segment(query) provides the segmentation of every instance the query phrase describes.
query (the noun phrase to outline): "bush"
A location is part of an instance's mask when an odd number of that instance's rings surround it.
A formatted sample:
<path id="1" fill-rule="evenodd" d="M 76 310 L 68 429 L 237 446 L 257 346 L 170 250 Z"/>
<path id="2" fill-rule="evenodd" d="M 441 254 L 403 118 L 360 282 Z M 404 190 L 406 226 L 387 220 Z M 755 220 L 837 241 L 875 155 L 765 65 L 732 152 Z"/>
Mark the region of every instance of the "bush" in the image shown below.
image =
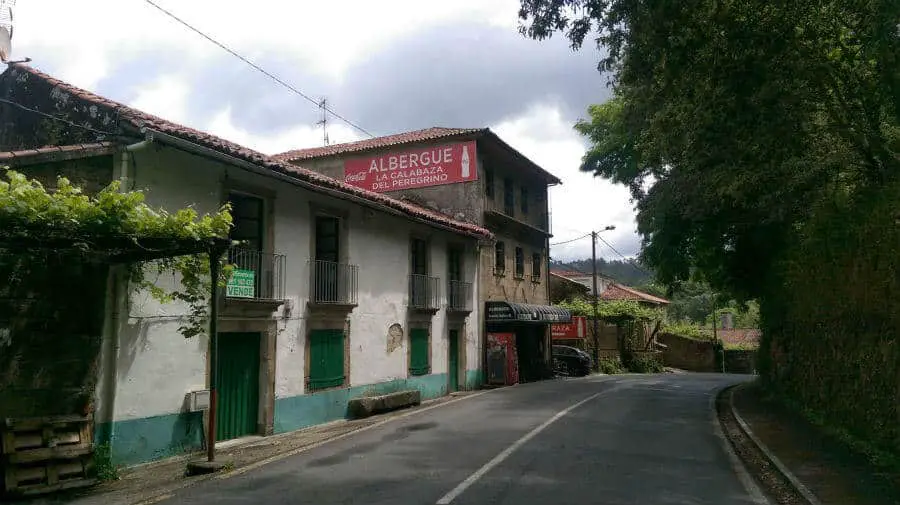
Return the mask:
<path id="1" fill-rule="evenodd" d="M 659 373 L 664 371 L 664 367 L 657 355 L 653 354 L 642 353 L 632 355 L 627 361 L 627 367 L 630 372 L 637 373 Z"/>
<path id="2" fill-rule="evenodd" d="M 612 375 L 615 374 L 619 374 L 625 372 L 625 368 L 623 366 L 621 362 L 618 358 L 601 358 L 598 363 L 598 368 L 600 373 Z"/>
<path id="3" fill-rule="evenodd" d="M 119 468 L 113 463 L 111 455 L 111 447 L 107 442 L 96 446 L 93 454 L 94 470 L 97 479 L 103 481 L 119 480 Z"/>
<path id="4" fill-rule="evenodd" d="M 661 330 L 663 332 L 690 339 L 704 341 L 712 340 L 713 336 L 710 330 L 704 329 L 696 325 L 688 323 L 666 323 Z"/>

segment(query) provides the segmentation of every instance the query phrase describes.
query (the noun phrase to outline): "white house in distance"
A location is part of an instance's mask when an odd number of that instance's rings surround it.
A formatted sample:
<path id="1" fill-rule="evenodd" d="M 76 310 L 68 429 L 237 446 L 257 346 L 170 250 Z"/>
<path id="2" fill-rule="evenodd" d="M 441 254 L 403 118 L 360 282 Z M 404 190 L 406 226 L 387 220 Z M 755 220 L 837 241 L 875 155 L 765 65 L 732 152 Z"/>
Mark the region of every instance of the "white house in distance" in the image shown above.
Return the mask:
<path id="1" fill-rule="evenodd" d="M 119 178 L 127 189 L 145 189 L 148 204 L 172 210 L 192 205 L 200 212 L 213 212 L 227 200 L 233 207 L 233 238 L 245 244 L 228 253 L 241 272 L 234 278 L 221 307 L 219 329 L 218 440 L 285 432 L 345 417 L 349 399 L 366 394 L 418 389 L 425 400 L 482 384 L 481 307 L 475 303 L 481 247 L 493 247 L 490 231 L 397 199 L 363 190 L 269 157 L 208 134 L 177 125 L 87 92 L 18 63 L 0 74 L 0 97 L 31 110 L 0 103 L 0 162 L 25 173 L 62 174 L 93 189 Z M 177 330 L 186 307 L 173 303 L 160 305 L 144 293 L 131 294 L 115 272 L 108 284 L 104 332 L 97 336 L 99 372 L 94 398 L 96 442 L 110 444 L 114 461 L 128 466 L 198 449 L 203 441 L 203 413 L 191 410 L 185 397 L 209 386 L 207 337 L 185 339 Z M 78 125 L 54 122 L 32 111 L 36 110 Z"/>

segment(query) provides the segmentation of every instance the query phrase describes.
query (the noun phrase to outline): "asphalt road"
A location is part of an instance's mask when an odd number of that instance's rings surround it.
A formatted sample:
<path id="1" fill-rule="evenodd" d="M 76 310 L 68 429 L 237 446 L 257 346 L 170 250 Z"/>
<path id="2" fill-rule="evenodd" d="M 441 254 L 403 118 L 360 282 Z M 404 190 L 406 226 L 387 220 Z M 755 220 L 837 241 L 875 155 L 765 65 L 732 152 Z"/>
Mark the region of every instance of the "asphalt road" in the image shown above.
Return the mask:
<path id="1" fill-rule="evenodd" d="M 711 400 L 719 388 L 747 379 L 738 376 L 679 374 L 621 376 L 549 381 L 496 390 L 445 406 L 425 411 L 229 478 L 209 481 L 176 493 L 166 504 L 299 504 L 322 505 L 351 504 L 383 505 L 442 504 L 466 505 L 669 504 L 749 505 L 755 503 L 742 483 L 715 428 Z"/>

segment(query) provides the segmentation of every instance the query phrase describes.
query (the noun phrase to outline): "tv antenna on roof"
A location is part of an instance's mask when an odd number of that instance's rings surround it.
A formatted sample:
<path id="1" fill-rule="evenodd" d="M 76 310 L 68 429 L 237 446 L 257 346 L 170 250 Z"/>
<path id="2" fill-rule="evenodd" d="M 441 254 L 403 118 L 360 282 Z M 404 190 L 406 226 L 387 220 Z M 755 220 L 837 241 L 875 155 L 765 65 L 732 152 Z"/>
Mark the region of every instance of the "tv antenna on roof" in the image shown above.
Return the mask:
<path id="1" fill-rule="evenodd" d="M 0 61 L 4 62 L 8 62 L 11 54 L 11 41 L 13 33 L 13 8 L 15 4 L 15 0 L 0 0 Z"/>
<path id="2" fill-rule="evenodd" d="M 315 124 L 322 125 L 323 132 L 323 138 L 324 146 L 329 146 L 329 139 L 327 129 L 328 115 L 327 102 L 327 98 L 322 98 L 318 104 L 319 107 L 322 111 L 322 119 Z"/>

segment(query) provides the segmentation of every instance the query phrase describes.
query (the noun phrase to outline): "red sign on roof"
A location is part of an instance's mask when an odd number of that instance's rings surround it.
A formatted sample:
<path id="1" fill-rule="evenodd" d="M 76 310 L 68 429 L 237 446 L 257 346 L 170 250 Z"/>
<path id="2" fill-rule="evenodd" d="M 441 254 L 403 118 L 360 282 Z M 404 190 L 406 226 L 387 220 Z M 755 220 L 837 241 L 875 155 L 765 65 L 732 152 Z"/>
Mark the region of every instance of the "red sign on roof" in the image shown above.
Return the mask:
<path id="1" fill-rule="evenodd" d="M 345 160 L 345 183 L 376 192 L 385 192 L 472 181 L 477 180 L 477 161 L 475 141 L 464 142 L 402 151 L 396 151 L 379 155 Z"/>

